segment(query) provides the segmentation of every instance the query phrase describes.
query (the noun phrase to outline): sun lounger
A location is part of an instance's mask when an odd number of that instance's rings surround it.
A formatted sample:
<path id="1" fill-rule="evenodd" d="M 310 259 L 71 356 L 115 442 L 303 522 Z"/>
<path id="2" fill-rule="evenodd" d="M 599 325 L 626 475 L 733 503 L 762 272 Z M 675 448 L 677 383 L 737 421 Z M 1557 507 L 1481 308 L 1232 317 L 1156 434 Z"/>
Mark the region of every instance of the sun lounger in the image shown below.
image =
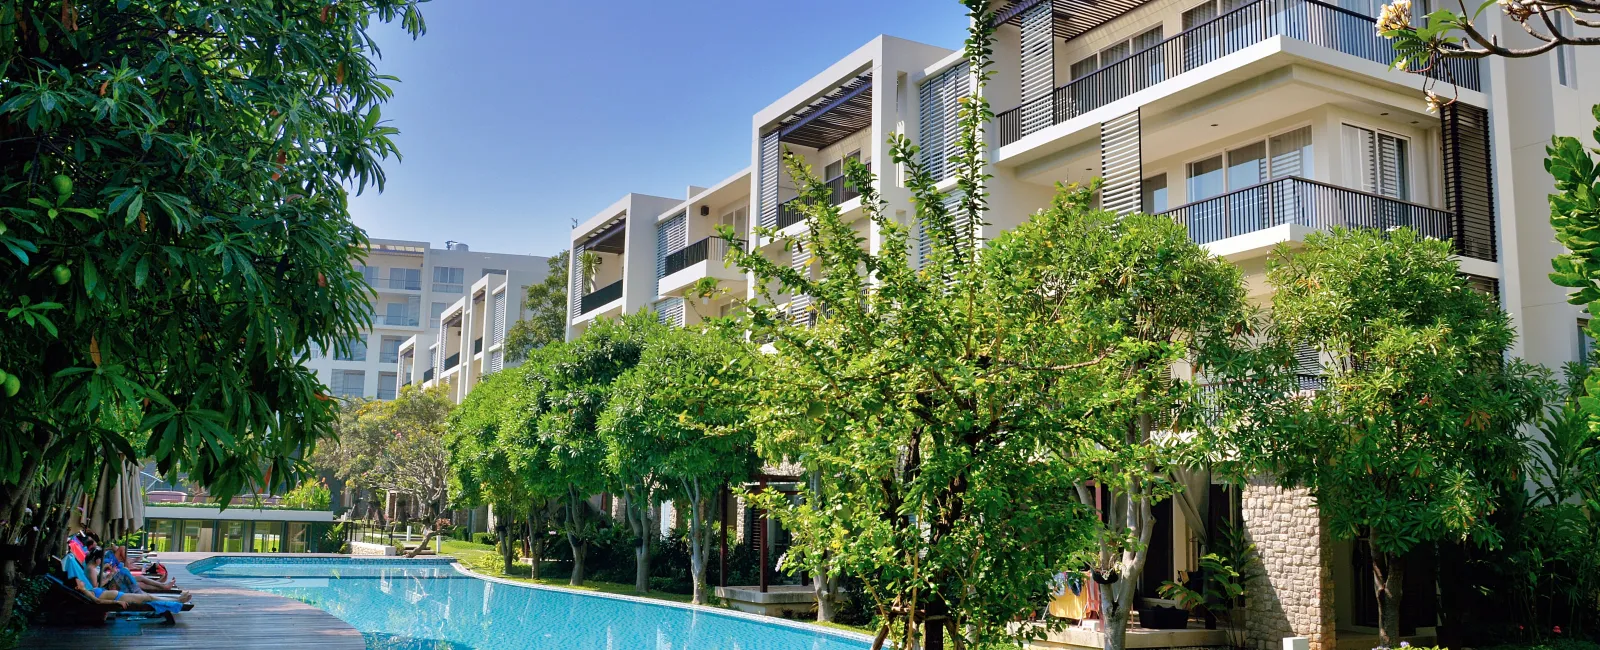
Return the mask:
<path id="1" fill-rule="evenodd" d="M 146 603 L 123 605 L 98 602 L 79 591 L 68 586 L 60 576 L 48 573 L 45 577 L 50 585 L 43 611 L 65 616 L 70 620 L 85 620 L 104 621 L 106 614 L 129 612 L 154 613 L 158 611 L 156 607 Z M 171 612 L 161 612 L 160 617 L 170 624 L 175 623 L 175 618 Z M 193 609 L 193 603 L 181 603 L 179 609 L 185 612 Z"/>

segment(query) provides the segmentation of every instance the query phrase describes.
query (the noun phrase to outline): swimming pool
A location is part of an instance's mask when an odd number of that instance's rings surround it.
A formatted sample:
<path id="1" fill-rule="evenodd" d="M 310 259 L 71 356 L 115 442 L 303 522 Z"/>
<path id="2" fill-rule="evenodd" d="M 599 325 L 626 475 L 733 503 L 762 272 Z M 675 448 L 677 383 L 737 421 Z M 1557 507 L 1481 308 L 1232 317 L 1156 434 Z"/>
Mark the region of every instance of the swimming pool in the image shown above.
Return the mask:
<path id="1" fill-rule="evenodd" d="M 190 573 L 298 600 L 325 610 L 359 629 L 371 650 L 482 650 L 508 648 L 554 650 L 861 650 L 871 644 L 845 634 L 697 608 L 494 582 L 459 572 L 445 559 L 430 561 L 383 559 L 213 557 L 190 564 Z"/>

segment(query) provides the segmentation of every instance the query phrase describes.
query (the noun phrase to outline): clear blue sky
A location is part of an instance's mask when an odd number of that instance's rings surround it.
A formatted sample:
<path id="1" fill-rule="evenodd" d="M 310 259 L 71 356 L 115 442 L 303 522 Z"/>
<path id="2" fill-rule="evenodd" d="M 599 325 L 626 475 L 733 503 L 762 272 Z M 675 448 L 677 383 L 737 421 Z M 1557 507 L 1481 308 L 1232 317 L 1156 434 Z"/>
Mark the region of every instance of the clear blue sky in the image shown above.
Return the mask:
<path id="1" fill-rule="evenodd" d="M 771 0 L 436 0 L 423 5 L 429 33 L 413 42 L 393 26 L 375 31 L 384 52 L 379 71 L 402 79 L 382 115 L 396 128 L 404 162 L 389 161 L 387 190 L 351 197 L 354 219 L 374 237 L 469 243 L 474 250 L 549 255 L 566 248 L 572 220 L 586 219 L 629 192 L 681 197 L 687 185 L 711 185 L 750 164 L 750 120 L 754 113 L 877 35 L 886 34 L 955 49 L 960 45 L 967 21 L 956 0 L 815 0 L 786 4 Z"/>

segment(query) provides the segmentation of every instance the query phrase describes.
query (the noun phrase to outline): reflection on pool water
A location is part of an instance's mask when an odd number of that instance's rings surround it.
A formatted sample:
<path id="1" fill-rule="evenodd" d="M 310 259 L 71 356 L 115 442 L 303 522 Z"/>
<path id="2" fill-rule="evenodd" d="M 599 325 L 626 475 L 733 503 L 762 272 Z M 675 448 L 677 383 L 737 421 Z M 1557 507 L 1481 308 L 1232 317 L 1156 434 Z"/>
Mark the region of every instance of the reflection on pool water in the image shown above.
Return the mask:
<path id="1" fill-rule="evenodd" d="M 321 608 L 351 624 L 364 635 L 368 648 L 390 650 L 480 650 L 510 648 L 558 650 L 861 650 L 871 644 L 840 634 L 697 609 L 490 582 L 458 572 L 445 561 L 217 557 L 192 563 L 191 573 L 290 598 Z"/>

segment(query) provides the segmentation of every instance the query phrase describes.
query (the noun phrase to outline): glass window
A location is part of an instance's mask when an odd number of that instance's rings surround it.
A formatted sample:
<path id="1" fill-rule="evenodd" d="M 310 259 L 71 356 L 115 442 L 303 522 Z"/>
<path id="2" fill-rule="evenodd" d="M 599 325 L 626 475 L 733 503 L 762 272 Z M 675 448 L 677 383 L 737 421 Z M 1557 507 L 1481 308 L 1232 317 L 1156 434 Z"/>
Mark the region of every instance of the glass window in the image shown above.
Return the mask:
<path id="1" fill-rule="evenodd" d="M 309 530 L 310 524 L 298 522 L 288 522 L 287 529 L 285 551 L 291 553 L 309 553 Z"/>
<path id="2" fill-rule="evenodd" d="M 1155 214 L 1168 210 L 1167 187 L 1167 179 L 1165 174 L 1161 174 L 1142 181 L 1142 209 L 1145 213 Z"/>
<path id="3" fill-rule="evenodd" d="M 1344 157 L 1348 182 L 1358 190 L 1403 200 L 1409 200 L 1409 142 L 1404 138 L 1391 134 L 1346 124 L 1343 128 L 1344 140 Z"/>
<path id="4" fill-rule="evenodd" d="M 415 268 L 394 267 L 390 269 L 389 289 L 421 290 L 421 269 Z"/>
<path id="5" fill-rule="evenodd" d="M 170 552 L 178 550 L 174 547 L 176 534 L 177 520 L 165 519 L 149 519 L 148 524 L 148 536 L 147 549 L 152 552 Z"/>
<path id="6" fill-rule="evenodd" d="M 357 264 L 353 266 L 363 277 L 366 282 L 370 285 L 376 286 L 380 270 L 379 267 Z"/>
<path id="7" fill-rule="evenodd" d="M 437 329 L 440 325 L 443 311 L 448 307 L 449 303 L 441 302 L 432 302 L 431 307 L 430 328 Z"/>
<path id="8" fill-rule="evenodd" d="M 1266 152 L 1265 142 L 1257 142 L 1227 152 L 1228 163 L 1227 178 L 1227 186 L 1229 191 L 1239 190 L 1265 182 L 1266 178 L 1265 151 Z"/>
<path id="9" fill-rule="evenodd" d="M 245 521 L 222 521 L 219 526 L 220 534 L 220 551 L 233 553 L 244 552 L 245 532 Z"/>
<path id="10" fill-rule="evenodd" d="M 1313 156 L 1310 125 L 1299 129 L 1275 136 L 1268 140 L 1268 149 L 1271 157 L 1269 167 L 1270 177 L 1274 179 L 1295 176 L 1311 179 L 1314 175 Z"/>
<path id="11" fill-rule="evenodd" d="M 1124 41 L 1111 46 L 1103 50 L 1099 54 L 1099 67 L 1102 68 L 1108 67 L 1128 57 L 1130 46 L 1129 42 Z"/>
<path id="12" fill-rule="evenodd" d="M 183 552 L 211 552 L 213 548 L 213 542 L 217 523 L 213 520 L 184 520 L 181 548 Z"/>
<path id="13" fill-rule="evenodd" d="M 1188 164 L 1187 200 L 1191 202 L 1218 196 L 1225 191 L 1223 164 L 1223 157 L 1219 155 L 1204 160 Z"/>
<path id="14" fill-rule="evenodd" d="M 464 269 L 456 267 L 446 267 L 434 266 L 433 271 L 433 291 L 452 293 L 460 293 L 464 291 Z"/>
<path id="15" fill-rule="evenodd" d="M 1579 347 L 1577 360 L 1581 363 L 1588 365 L 1592 365 L 1595 349 L 1595 341 L 1589 334 L 1587 327 L 1590 321 L 1586 320 L 1579 320 L 1577 324 L 1578 330 L 1578 339 Z"/>
<path id="16" fill-rule="evenodd" d="M 392 372 L 380 372 L 379 377 L 377 391 L 377 399 L 382 400 L 392 400 L 396 398 L 398 373 Z"/>
<path id="17" fill-rule="evenodd" d="M 402 338 L 394 336 L 385 336 L 381 338 L 380 356 L 379 363 L 398 363 L 399 359 L 399 349 L 403 342 Z"/>
<path id="18" fill-rule="evenodd" d="M 1070 72 L 1072 81 L 1084 77 L 1098 69 L 1098 58 L 1093 54 L 1071 65 Z"/>
<path id="19" fill-rule="evenodd" d="M 347 341 L 346 350 L 341 352 L 336 352 L 334 358 L 341 361 L 366 361 L 367 357 L 366 339 L 358 337 Z"/>
<path id="20" fill-rule="evenodd" d="M 253 521 L 251 553 L 274 553 L 282 551 L 282 522 Z"/>
<path id="21" fill-rule="evenodd" d="M 330 387 L 337 397 L 350 398 L 359 398 L 364 396 L 365 372 L 360 370 L 335 370 L 334 375 L 334 384 Z"/>

